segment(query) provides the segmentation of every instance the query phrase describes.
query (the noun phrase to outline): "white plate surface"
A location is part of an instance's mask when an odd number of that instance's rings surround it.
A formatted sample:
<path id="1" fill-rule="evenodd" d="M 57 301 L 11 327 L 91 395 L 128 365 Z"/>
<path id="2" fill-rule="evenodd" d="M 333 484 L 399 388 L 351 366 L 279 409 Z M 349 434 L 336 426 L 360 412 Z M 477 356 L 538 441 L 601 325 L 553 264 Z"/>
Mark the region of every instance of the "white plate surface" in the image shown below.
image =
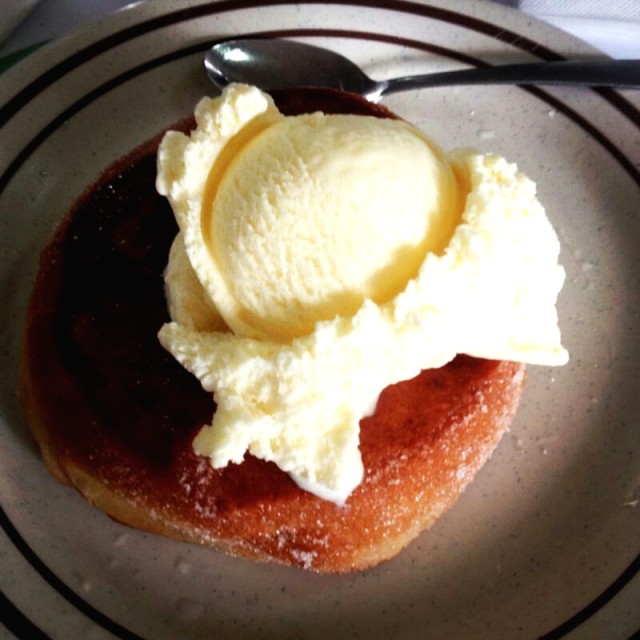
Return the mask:
<path id="1" fill-rule="evenodd" d="M 0 637 L 39 638 L 382 638 L 590 638 L 627 639 L 640 629 L 640 297 L 640 99 L 630 92 L 554 89 L 533 92 L 514 87 L 432 89 L 393 96 L 385 104 L 423 128 L 444 147 L 471 146 L 504 154 L 538 182 L 540 197 L 561 238 L 567 281 L 558 306 L 565 342 L 573 358 L 568 366 L 555 370 L 531 367 L 523 405 L 509 434 L 455 508 L 397 558 L 374 569 L 349 576 L 330 577 L 224 557 L 212 551 L 131 530 L 110 521 L 48 475 L 24 423 L 15 392 L 22 319 L 40 248 L 73 201 L 110 162 L 191 111 L 198 97 L 213 92 L 202 71 L 202 52 L 212 40 L 258 32 L 297 37 L 347 53 L 377 77 L 479 64 L 594 54 L 586 45 L 524 15 L 483 1 L 289 3 L 223 1 L 150 2 L 116 14 L 99 25 L 40 50 L 0 78 L 0 425 L 0 621 Z"/>

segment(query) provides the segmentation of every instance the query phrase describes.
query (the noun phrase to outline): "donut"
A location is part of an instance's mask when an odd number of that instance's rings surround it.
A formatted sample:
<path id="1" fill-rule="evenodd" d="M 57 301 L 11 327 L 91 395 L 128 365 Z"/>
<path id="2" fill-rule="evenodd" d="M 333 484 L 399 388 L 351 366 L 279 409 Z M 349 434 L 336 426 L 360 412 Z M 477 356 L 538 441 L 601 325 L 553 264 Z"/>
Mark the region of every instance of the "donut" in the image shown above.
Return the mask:
<path id="1" fill-rule="evenodd" d="M 341 507 L 303 490 L 273 464 L 247 455 L 242 463 L 216 469 L 192 450 L 193 439 L 215 410 L 211 395 L 162 348 L 157 338 L 158 329 L 169 320 L 163 289 L 163 273 L 177 227 L 169 204 L 155 192 L 155 156 L 160 135 L 111 165 L 74 205 L 43 250 L 26 316 L 20 371 L 20 393 L 26 419 L 50 471 L 60 481 L 73 487 L 89 502 L 118 522 L 168 537 L 207 545 L 232 555 L 290 565 L 322 573 L 339 573 L 366 569 L 394 556 L 452 506 L 492 453 L 513 419 L 524 386 L 525 364 L 459 356 L 442 368 L 422 371 L 417 377 L 388 387 L 381 395 L 374 415 L 362 419 L 360 448 L 365 469 L 364 479 Z M 393 117 L 388 111 L 349 94 L 324 90 L 282 92 L 273 96 L 286 115 L 318 110 Z"/>

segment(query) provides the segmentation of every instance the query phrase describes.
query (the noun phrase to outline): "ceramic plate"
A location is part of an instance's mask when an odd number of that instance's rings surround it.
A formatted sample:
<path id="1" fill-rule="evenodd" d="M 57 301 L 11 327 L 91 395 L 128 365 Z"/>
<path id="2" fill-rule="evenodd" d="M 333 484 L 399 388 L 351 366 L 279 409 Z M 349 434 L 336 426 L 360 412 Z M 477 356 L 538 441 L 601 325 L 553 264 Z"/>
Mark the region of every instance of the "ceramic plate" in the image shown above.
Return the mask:
<path id="1" fill-rule="evenodd" d="M 540 197 L 561 238 L 567 280 L 558 305 L 565 344 L 571 353 L 571 364 L 557 370 L 531 366 L 522 409 L 491 460 L 453 510 L 394 560 L 368 571 L 345 576 L 325 576 L 230 558 L 207 549 L 145 534 L 114 523 L 48 475 L 24 423 L 15 392 L 22 319 L 40 248 L 73 201 L 109 163 L 190 112 L 199 97 L 213 91 L 202 70 L 202 54 L 213 40 L 253 33 L 299 38 L 339 50 L 363 65 L 375 77 L 502 62 L 545 60 L 594 54 L 587 46 L 522 14 L 485 2 L 358 2 L 224 2 L 150 2 L 122 11 L 93 28 L 39 50 L 0 78 L 0 369 L 0 539 L 3 636 L 25 638 L 382 638 L 590 638 L 627 639 L 640 629 L 640 261 L 637 254 L 640 235 L 640 99 L 630 92 L 502 87 L 433 89 L 393 96 L 385 104 L 424 129 L 444 147 L 470 146 L 496 151 L 513 160 L 538 183 Z"/>

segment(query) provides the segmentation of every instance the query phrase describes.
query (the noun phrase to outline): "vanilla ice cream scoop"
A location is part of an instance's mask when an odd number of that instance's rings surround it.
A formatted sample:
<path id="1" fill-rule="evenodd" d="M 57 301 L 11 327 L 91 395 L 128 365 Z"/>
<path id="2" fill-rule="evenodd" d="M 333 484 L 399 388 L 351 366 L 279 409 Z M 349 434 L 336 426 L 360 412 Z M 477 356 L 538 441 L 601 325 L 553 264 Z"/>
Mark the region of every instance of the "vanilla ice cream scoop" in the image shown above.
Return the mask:
<path id="1" fill-rule="evenodd" d="M 267 95 L 253 87 L 232 85 L 217 99 L 203 99 L 196 109 L 197 128 L 189 135 L 169 131 L 159 147 L 157 188 L 169 198 L 180 228 L 165 277 L 171 321 L 159 331 L 160 343 L 214 395 L 217 407 L 211 424 L 203 427 L 194 441 L 194 450 L 217 468 L 242 461 L 247 452 L 278 465 L 302 488 L 342 505 L 364 476 L 358 445 L 360 420 L 374 411 L 380 394 L 386 386 L 415 377 L 423 369 L 442 366 L 459 354 L 548 365 L 563 365 L 569 357 L 561 342 L 555 303 L 564 279 L 557 237 L 536 195 L 535 184 L 502 157 L 465 151 L 446 155 L 414 128 L 402 122 L 358 116 L 309 115 L 285 119 Z"/>
<path id="2" fill-rule="evenodd" d="M 285 340 L 310 333 L 318 321 L 355 313 L 366 298 L 382 304 L 395 296 L 415 276 L 428 251 L 441 252 L 459 220 L 462 205 L 454 173 L 440 151 L 416 129 L 400 121 L 358 116 L 315 114 L 284 118 L 246 141 L 221 176 L 210 180 L 202 218 L 203 232 L 216 281 L 210 293 L 219 311 L 236 334 Z"/>

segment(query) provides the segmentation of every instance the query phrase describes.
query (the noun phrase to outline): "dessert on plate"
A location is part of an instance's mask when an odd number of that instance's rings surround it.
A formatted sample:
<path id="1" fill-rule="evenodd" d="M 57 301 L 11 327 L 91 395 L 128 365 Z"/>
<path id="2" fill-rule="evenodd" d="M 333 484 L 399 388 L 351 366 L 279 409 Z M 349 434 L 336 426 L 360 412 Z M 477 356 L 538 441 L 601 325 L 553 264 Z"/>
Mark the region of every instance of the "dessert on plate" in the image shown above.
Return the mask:
<path id="1" fill-rule="evenodd" d="M 27 419 L 52 473 L 116 520 L 167 536 L 211 545 L 234 555 L 289 564 L 321 572 L 341 572 L 367 568 L 393 556 L 450 507 L 491 454 L 513 417 L 522 391 L 526 364 L 561 365 L 568 359 L 560 340 L 555 304 L 563 279 L 557 238 L 535 194 L 535 185 L 502 157 L 465 150 L 447 154 L 422 133 L 385 109 L 348 94 L 324 90 L 283 92 L 272 97 L 253 87 L 232 84 L 220 97 L 200 101 L 194 120 L 148 143 L 109 169 L 76 205 L 45 248 L 27 316 L 22 366 L 22 395 Z"/>

